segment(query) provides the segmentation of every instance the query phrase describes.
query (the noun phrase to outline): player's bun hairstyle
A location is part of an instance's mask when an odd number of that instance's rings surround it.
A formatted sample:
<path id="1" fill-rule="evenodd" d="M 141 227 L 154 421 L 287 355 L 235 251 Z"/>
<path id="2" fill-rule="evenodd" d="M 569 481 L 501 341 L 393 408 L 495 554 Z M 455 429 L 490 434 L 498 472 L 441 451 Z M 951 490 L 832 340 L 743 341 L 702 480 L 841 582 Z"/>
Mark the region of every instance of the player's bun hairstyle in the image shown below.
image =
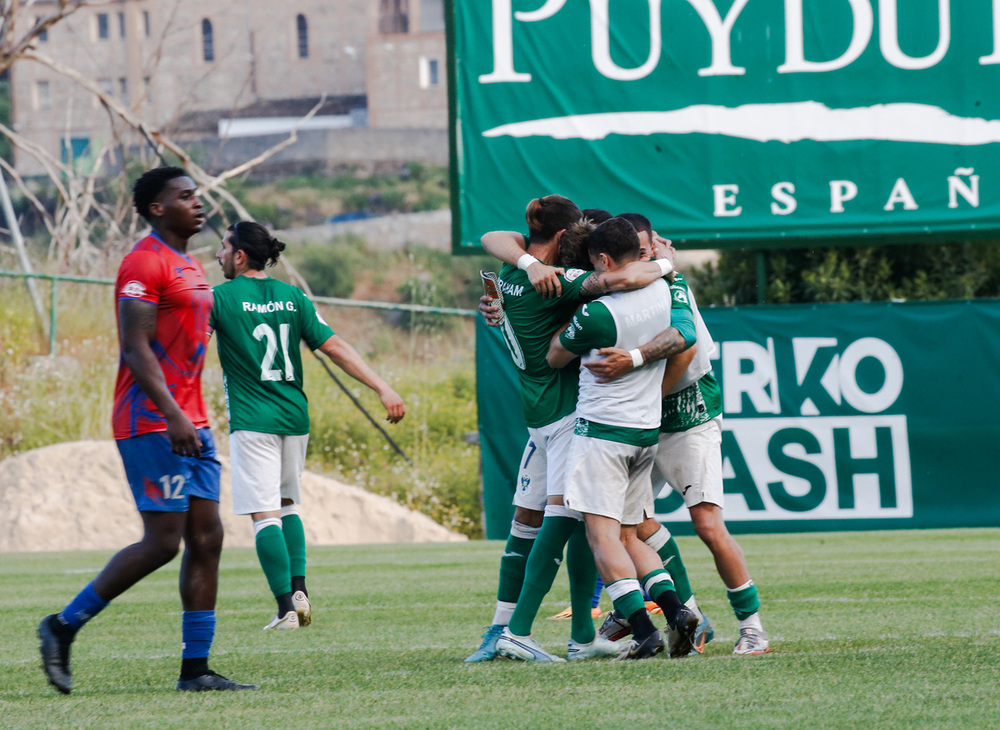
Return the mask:
<path id="1" fill-rule="evenodd" d="M 246 252 L 248 264 L 253 270 L 263 270 L 266 266 L 274 266 L 287 245 L 273 237 L 265 227 L 256 222 L 238 221 L 227 228 L 232 234 L 230 239 L 233 251 L 241 250 Z"/>
<path id="2" fill-rule="evenodd" d="M 613 217 L 614 217 L 609 211 L 597 208 L 587 208 L 582 211 L 583 216 L 594 223 L 594 225 L 598 225 Z"/>
<path id="3" fill-rule="evenodd" d="M 149 209 L 166 188 L 169 181 L 181 177 L 188 176 L 187 172 L 180 167 L 165 166 L 150 170 L 142 174 L 136 181 L 133 188 L 133 202 L 137 212 L 148 222 L 153 223 Z"/>
<path id="4" fill-rule="evenodd" d="M 560 239 L 558 265 L 565 268 L 574 268 L 586 270 L 592 270 L 593 266 L 590 260 L 588 250 L 588 239 L 591 232 L 596 228 L 596 224 L 586 217 L 567 228 Z"/>
<path id="5" fill-rule="evenodd" d="M 652 228 L 650 220 L 645 216 L 639 213 L 630 213 L 621 213 L 616 217 L 626 220 L 631 223 L 638 233 L 645 232 L 652 243 Z"/>
<path id="6" fill-rule="evenodd" d="M 610 219 L 596 227 L 588 237 L 588 251 L 590 256 L 595 258 L 601 253 L 607 254 L 615 263 L 624 263 L 638 258 L 640 254 L 640 244 L 637 232 L 631 223 L 619 217 Z"/>
<path id="7" fill-rule="evenodd" d="M 550 241 L 559 231 L 568 228 L 582 218 L 582 213 L 576 204 L 564 196 L 556 195 L 551 195 L 534 199 L 528 204 L 525 215 L 529 231 L 529 243 Z"/>

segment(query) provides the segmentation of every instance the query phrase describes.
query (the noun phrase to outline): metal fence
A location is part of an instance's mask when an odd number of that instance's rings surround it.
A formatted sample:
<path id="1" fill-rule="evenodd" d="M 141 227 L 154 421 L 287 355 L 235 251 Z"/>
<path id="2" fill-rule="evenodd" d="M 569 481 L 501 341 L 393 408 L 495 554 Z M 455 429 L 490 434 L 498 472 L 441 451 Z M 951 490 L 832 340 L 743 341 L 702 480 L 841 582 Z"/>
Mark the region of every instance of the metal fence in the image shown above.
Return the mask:
<path id="1" fill-rule="evenodd" d="M 48 334 L 49 346 L 48 355 L 56 355 L 56 340 L 58 325 L 58 285 L 60 281 L 108 286 L 114 284 L 114 280 L 110 279 L 69 275 L 59 275 L 5 271 L 0 271 L 0 277 L 11 278 L 48 280 L 51 284 L 49 303 Z M 413 313 L 447 315 L 465 317 L 476 317 L 477 311 L 471 310 L 411 304 L 357 300 L 329 297 L 313 296 L 312 301 L 317 304 L 348 307 L 412 312 Z"/>

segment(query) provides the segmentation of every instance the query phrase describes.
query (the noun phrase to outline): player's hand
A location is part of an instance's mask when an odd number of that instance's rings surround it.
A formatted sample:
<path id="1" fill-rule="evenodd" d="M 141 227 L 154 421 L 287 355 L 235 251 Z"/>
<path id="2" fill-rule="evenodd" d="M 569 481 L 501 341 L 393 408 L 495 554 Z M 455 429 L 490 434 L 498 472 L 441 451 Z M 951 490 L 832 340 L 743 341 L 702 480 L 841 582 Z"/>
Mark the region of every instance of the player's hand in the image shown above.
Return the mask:
<path id="1" fill-rule="evenodd" d="M 670 261 L 672 265 L 676 265 L 676 249 L 672 246 L 672 241 L 661 236 L 654 231 L 653 236 L 654 251 L 657 258 L 664 258 Z"/>
<path id="2" fill-rule="evenodd" d="M 500 307 L 494 304 L 494 298 L 487 295 L 482 295 L 480 299 L 479 310 L 484 317 L 488 326 L 492 327 L 496 327 L 500 326 Z"/>
<path id="3" fill-rule="evenodd" d="M 632 357 L 627 350 L 611 347 L 598 349 L 597 355 L 603 358 L 584 364 L 597 379 L 597 383 L 607 383 L 617 379 L 634 369 Z"/>
<path id="4" fill-rule="evenodd" d="M 537 261 L 529 266 L 526 271 L 530 282 L 537 292 L 546 298 L 553 298 L 561 295 L 561 282 L 558 275 L 565 275 L 565 270 L 561 267 L 553 267 Z"/>
<path id="5" fill-rule="evenodd" d="M 384 393 L 380 394 L 380 399 L 386 410 L 387 415 L 386 420 L 393 424 L 397 423 L 405 416 L 406 410 L 404 402 L 400 395 L 391 389 Z"/>
<path id="6" fill-rule="evenodd" d="M 170 441 L 172 452 L 180 456 L 201 457 L 201 441 L 197 430 L 184 413 L 180 413 L 172 418 L 167 418 L 167 434 Z"/>

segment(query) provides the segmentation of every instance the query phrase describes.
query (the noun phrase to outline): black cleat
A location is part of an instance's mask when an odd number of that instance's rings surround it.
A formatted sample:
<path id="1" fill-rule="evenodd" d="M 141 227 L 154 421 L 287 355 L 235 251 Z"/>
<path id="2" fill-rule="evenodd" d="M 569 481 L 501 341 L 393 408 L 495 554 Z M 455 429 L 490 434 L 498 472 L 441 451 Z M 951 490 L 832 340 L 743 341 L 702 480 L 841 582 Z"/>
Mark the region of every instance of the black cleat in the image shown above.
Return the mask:
<path id="1" fill-rule="evenodd" d="M 72 640 L 61 639 L 52 629 L 51 622 L 58 620 L 55 613 L 44 618 L 40 623 L 37 631 L 40 642 L 40 650 L 43 669 L 48 678 L 49 683 L 57 689 L 62 694 L 69 695 L 72 690 L 72 680 L 69 665 L 70 647 Z"/>
<path id="2" fill-rule="evenodd" d="M 254 690 L 260 689 L 257 685 L 236 683 L 210 670 L 204 674 L 189 680 L 179 679 L 176 687 L 177 691 L 192 691 L 196 692 L 207 691 L 221 691 Z"/>
<path id="3" fill-rule="evenodd" d="M 673 623 L 668 622 L 669 657 L 674 658 L 686 656 L 690 654 L 694 644 L 694 639 L 700 620 L 699 616 L 683 604 L 675 615 Z"/>
<path id="4" fill-rule="evenodd" d="M 650 634 L 641 642 L 635 639 L 628 641 L 624 649 L 617 657 L 615 661 L 637 660 L 652 657 L 662 652 L 666 647 L 666 643 L 661 632 L 657 630 Z"/>

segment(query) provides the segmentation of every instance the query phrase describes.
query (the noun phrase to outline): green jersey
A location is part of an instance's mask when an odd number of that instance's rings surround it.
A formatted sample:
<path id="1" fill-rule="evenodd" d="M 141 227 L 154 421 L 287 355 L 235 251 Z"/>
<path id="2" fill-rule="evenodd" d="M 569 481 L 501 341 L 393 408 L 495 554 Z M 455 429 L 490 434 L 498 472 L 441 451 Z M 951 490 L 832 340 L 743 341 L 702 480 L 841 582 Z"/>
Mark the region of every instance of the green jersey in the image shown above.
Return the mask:
<path id="1" fill-rule="evenodd" d="M 684 431 L 709 421 L 722 413 L 722 398 L 721 389 L 711 370 L 698 380 L 677 393 L 668 394 L 662 401 L 662 408 L 660 432 L 669 433 Z"/>
<path id="2" fill-rule="evenodd" d="M 506 318 L 501 330 L 504 341 L 518 370 L 522 403 L 527 426 L 535 428 L 550 424 L 575 411 L 579 376 L 578 368 L 570 366 L 560 369 L 551 369 L 546 360 L 552 336 L 571 316 L 581 302 L 594 298 L 582 293 L 582 284 L 593 273 L 571 268 L 561 277 L 562 293 L 558 298 L 547 299 L 538 294 L 530 282 L 527 273 L 506 263 L 500 270 L 499 283 L 504 299 Z"/>
<path id="3" fill-rule="evenodd" d="M 308 402 L 303 387 L 300 341 L 304 341 L 314 351 L 335 333 L 320 316 L 310 300 L 296 287 L 274 279 L 239 276 L 214 288 L 215 301 L 209 324 L 214 329 L 223 372 L 230 431 L 243 430 L 284 435 L 303 435 L 309 432 Z"/>
<path id="4" fill-rule="evenodd" d="M 692 315 L 697 335 L 698 350 L 687 370 L 675 386 L 663 399 L 660 431 L 666 433 L 684 431 L 708 421 L 722 413 L 722 400 L 721 389 L 712 372 L 711 359 L 715 349 L 715 344 L 701 316 L 693 293 L 682 274 L 676 273 L 670 288 L 672 300 L 672 313 L 686 311 Z"/>

